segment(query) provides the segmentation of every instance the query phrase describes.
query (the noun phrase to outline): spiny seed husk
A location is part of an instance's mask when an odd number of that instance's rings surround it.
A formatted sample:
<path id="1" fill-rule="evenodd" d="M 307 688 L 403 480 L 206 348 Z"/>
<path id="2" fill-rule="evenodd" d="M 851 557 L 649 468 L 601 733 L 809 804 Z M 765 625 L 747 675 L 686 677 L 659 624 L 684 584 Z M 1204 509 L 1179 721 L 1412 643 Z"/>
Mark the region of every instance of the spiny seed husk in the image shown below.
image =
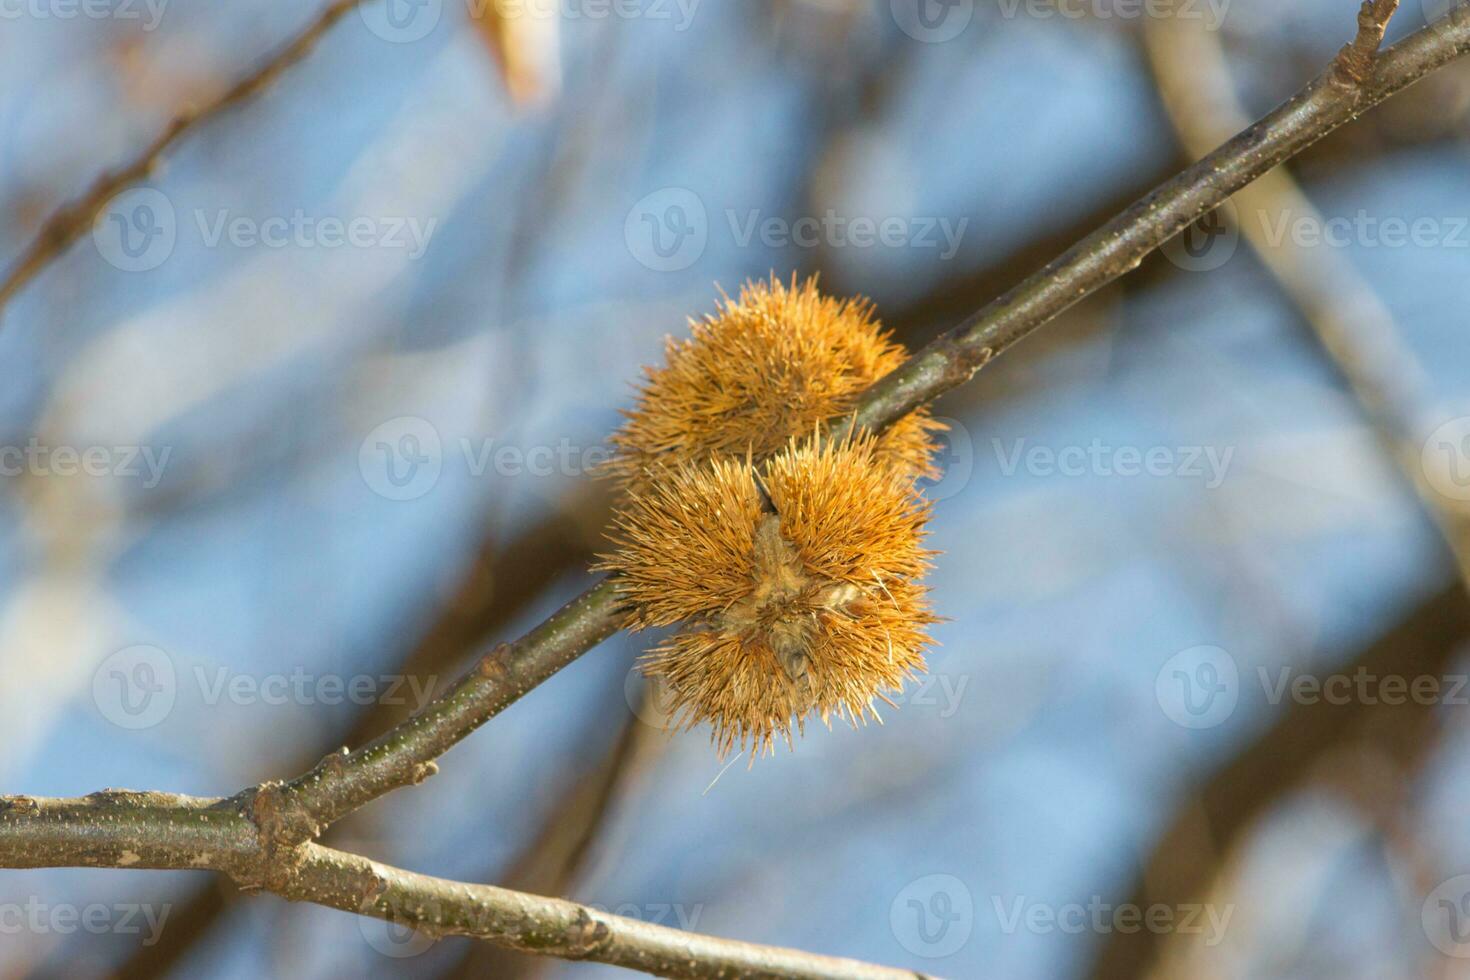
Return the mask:
<path id="1" fill-rule="evenodd" d="M 605 470 L 623 487 L 644 491 L 659 478 L 660 469 L 714 460 L 766 459 L 783 448 L 789 438 L 808 436 L 816 426 L 850 413 L 862 391 L 906 361 L 908 352 L 881 328 L 867 300 L 837 299 L 819 294 L 814 278 L 798 285 L 794 276 L 789 286 L 775 279 L 745 285 L 736 301 L 724 299 L 717 314 L 691 323 L 691 338 L 666 341 L 666 366 L 645 369 L 646 379 L 622 429 L 612 437 L 616 454 Z M 933 476 L 934 434 L 945 427 L 921 409 L 900 420 L 878 439 L 877 458 L 911 476 Z"/>
<path id="2" fill-rule="evenodd" d="M 618 549 L 599 566 L 618 575 L 619 587 L 630 602 L 633 628 L 680 624 L 679 631 L 645 655 L 643 672 L 667 688 L 676 721 L 682 728 L 709 721 L 721 756 L 737 746 L 757 754 L 771 751 L 778 735 L 789 743 L 813 714 L 829 725 L 832 715 L 857 723 L 866 720 L 875 702 L 922 670 L 932 616 L 921 580 L 931 561 L 922 544 L 930 506 L 915 493 L 910 478 L 879 461 L 875 440 L 864 438 L 840 443 L 789 445 L 763 464 L 732 460 L 672 469 L 649 491 L 632 494 L 617 517 L 613 539 Z"/>

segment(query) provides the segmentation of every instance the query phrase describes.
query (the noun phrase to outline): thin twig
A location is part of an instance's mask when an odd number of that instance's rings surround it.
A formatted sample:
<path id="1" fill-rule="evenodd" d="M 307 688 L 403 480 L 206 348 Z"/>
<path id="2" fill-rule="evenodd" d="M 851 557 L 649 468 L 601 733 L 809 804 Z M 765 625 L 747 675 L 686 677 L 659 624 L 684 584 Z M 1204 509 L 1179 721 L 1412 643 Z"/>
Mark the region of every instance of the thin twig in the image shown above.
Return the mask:
<path id="1" fill-rule="evenodd" d="M 166 152 L 186 133 L 237 105 L 253 98 L 312 51 L 319 39 L 344 16 L 366 0 L 333 0 L 300 34 L 268 58 L 257 69 L 205 105 L 183 109 L 130 163 L 99 176 L 82 197 L 61 207 L 48 218 L 30 244 L 0 281 L 0 313 L 10 299 L 45 267 L 89 231 L 94 221 L 118 193 L 152 175 L 161 163 Z"/>
<path id="2" fill-rule="evenodd" d="M 1333 67 L 1333 79 L 1339 87 L 1356 91 L 1369 77 L 1376 57 L 1385 35 L 1387 27 L 1399 4 L 1399 0 L 1364 0 L 1358 15 L 1358 32 L 1354 40 L 1340 50 Z"/>
<path id="3" fill-rule="evenodd" d="M 1392 315 L 1347 260 L 1332 248 L 1305 249 L 1286 236 L 1277 239 L 1269 233 L 1267 216 L 1308 220 L 1318 228 L 1327 224 L 1286 166 L 1269 173 L 1234 195 L 1239 231 L 1290 300 L 1298 307 L 1322 348 L 1348 384 L 1362 412 L 1450 546 L 1466 583 L 1470 587 L 1470 505 L 1446 498 L 1427 484 L 1420 452 L 1427 433 L 1420 423 L 1432 402 L 1428 372 L 1402 337 Z M 1145 25 L 1144 41 L 1171 122 L 1189 152 L 1201 152 L 1241 126 L 1244 116 L 1216 33 L 1199 29 L 1178 18 L 1158 18 Z"/>
<path id="4" fill-rule="evenodd" d="M 1364 112 L 1470 50 L 1470 8 L 1459 6 L 1442 20 L 1411 35 L 1380 54 L 1369 77 L 1351 92 L 1334 83 L 1332 67 L 1277 109 L 1186 170 L 1154 190 L 1038 272 L 933 343 L 870 390 L 856 414 L 859 427 L 879 430 L 964 381 L 990 360 L 1084 298 L 1137 267 L 1146 256 L 1243 187 Z"/>
<path id="5" fill-rule="evenodd" d="M 1137 267 L 1147 255 L 1244 186 L 1361 113 L 1470 50 L 1470 13 L 1459 7 L 1450 18 L 1415 33 L 1381 54 L 1360 92 L 1348 93 L 1332 81 L 1332 67 L 1275 111 L 1139 201 L 1041 270 L 935 341 L 867 391 L 851 418 L 839 422 L 877 431 L 972 377 L 983 365 L 1085 297 Z M 330 823 L 379 796 L 431 774 L 430 762 L 495 714 L 621 627 L 622 615 L 615 583 L 606 579 L 570 603 L 521 640 L 498 648 L 423 713 L 360 749 L 331 756 L 312 771 L 276 789 L 277 819 L 262 829 L 284 847 L 311 839 Z"/>
<path id="6" fill-rule="evenodd" d="M 1286 168 L 1270 173 L 1235 196 L 1240 232 L 1309 323 L 1323 348 L 1347 381 L 1372 426 L 1442 529 L 1461 566 L 1462 583 L 1470 581 L 1470 514 L 1453 508 L 1423 485 L 1415 423 L 1427 389 L 1423 368 L 1399 338 L 1391 316 L 1345 261 L 1329 250 L 1308 251 L 1266 234 L 1266 214 L 1321 218 Z M 1335 750 L 1359 755 L 1351 740 L 1354 735 L 1396 757 L 1426 751 L 1433 712 L 1421 705 L 1399 706 L 1368 721 L 1372 705 L 1356 703 L 1338 710 L 1297 705 L 1202 787 L 1198 805 L 1182 810 L 1149 855 L 1131 901 L 1185 903 L 1206 895 L 1212 882 L 1225 877 L 1221 862 L 1237 859 L 1251 827 L 1270 805 L 1302 786 L 1322 760 Z M 1175 21 L 1160 20 L 1145 27 L 1145 43 L 1166 108 L 1184 146 L 1194 152 L 1235 128 L 1242 115 L 1218 38 Z M 1463 586 L 1446 590 L 1339 673 L 1363 670 L 1374 676 L 1432 677 L 1446 668 L 1470 627 Z M 1162 968 L 1161 937 L 1110 937 L 1092 971 L 1095 980 L 1143 976 Z M 1200 859 L 1199 833 L 1210 834 L 1218 861 Z"/>
<path id="7" fill-rule="evenodd" d="M 662 976 L 700 980 L 711 978 L 916 980 L 924 975 L 850 960 L 706 936 L 610 914 L 565 900 L 539 897 L 492 886 L 454 882 L 393 868 L 365 858 L 313 844 L 301 847 L 285 863 L 261 843 L 249 817 L 231 800 L 213 800 L 167 794 L 105 791 L 78 800 L 0 797 L 0 864 L 15 868 L 66 866 L 159 869 L 203 869 L 227 874 L 244 888 L 409 925 L 428 936 L 461 935 L 488 940 L 526 953 L 606 963 Z"/>

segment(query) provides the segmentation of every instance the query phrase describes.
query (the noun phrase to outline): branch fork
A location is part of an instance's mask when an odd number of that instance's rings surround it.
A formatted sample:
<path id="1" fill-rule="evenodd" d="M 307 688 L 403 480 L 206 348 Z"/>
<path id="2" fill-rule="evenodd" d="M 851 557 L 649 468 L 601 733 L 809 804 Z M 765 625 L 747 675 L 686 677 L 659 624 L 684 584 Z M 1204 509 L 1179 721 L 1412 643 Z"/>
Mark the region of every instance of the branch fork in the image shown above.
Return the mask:
<path id="1" fill-rule="evenodd" d="M 1364 0 L 1357 16 L 1358 31 L 1354 40 L 1340 49 L 1333 66 L 1332 80 L 1339 88 L 1360 90 L 1371 76 L 1388 24 L 1398 7 L 1400 0 Z"/>

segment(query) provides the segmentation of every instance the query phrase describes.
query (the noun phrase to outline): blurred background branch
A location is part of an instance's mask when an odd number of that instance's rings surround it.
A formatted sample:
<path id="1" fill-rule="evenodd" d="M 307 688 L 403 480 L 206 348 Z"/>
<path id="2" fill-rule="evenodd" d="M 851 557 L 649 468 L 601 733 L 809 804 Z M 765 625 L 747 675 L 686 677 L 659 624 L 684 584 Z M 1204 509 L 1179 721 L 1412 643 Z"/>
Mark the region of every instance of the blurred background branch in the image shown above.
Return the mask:
<path id="1" fill-rule="evenodd" d="M 265 91 L 294 65 L 309 55 L 324 34 L 365 0 L 333 0 L 294 38 L 262 62 L 257 69 L 199 107 L 191 107 L 179 112 L 171 121 L 132 161 L 97 178 L 85 194 L 49 216 L 30 245 L 0 280 L 0 314 L 14 294 L 20 290 L 48 264 L 85 235 L 116 194 L 156 173 L 166 154 L 184 135 Z"/>

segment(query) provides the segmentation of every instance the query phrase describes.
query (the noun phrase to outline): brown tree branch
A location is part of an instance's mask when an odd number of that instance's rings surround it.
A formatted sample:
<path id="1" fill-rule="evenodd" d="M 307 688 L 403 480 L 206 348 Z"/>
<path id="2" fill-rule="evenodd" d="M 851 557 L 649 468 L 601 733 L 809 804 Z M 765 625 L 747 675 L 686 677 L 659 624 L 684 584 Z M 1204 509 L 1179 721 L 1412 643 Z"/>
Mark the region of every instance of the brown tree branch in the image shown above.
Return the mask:
<path id="1" fill-rule="evenodd" d="M 226 874 L 247 890 L 266 890 L 283 897 L 405 924 L 430 936 L 461 935 L 488 940 L 526 953 L 606 963 L 662 976 L 700 980 L 708 978 L 914 980 L 925 975 L 844 959 L 711 937 L 613 915 L 561 899 L 539 897 L 491 886 L 455 882 L 396 869 L 361 857 L 311 843 L 285 855 L 263 845 L 250 819 L 234 800 L 211 800 L 169 794 L 104 791 L 78 800 L 0 797 L 0 865 L 18 868 L 69 866 L 213 871 Z"/>
<path id="2" fill-rule="evenodd" d="M 1320 346 L 1349 387 L 1368 423 L 1446 540 L 1459 565 L 1462 579 L 1470 586 L 1470 505 L 1439 493 L 1427 482 L 1420 454 L 1426 436 L 1420 419 L 1433 400 L 1427 371 L 1403 338 L 1391 314 L 1348 261 L 1333 249 L 1304 249 L 1288 236 L 1276 241 L 1268 232 L 1268 216 L 1312 219 L 1319 228 L 1326 223 L 1286 166 L 1267 174 L 1234 196 L 1240 233 L 1311 328 Z M 1159 18 L 1146 24 L 1144 41 L 1171 123 L 1187 149 L 1199 153 L 1238 128 L 1244 118 L 1219 38 L 1178 18 Z M 1392 9 L 1374 11 L 1365 3 L 1362 16 L 1390 16 Z"/>
<path id="3" fill-rule="evenodd" d="M 438 770 L 433 760 L 536 686 L 619 629 L 623 620 L 618 589 L 606 578 L 517 641 L 499 645 L 456 682 L 447 693 L 435 699 L 418 714 L 359 749 L 330 754 L 312 770 L 285 784 L 268 784 L 259 789 L 255 810 L 262 835 L 278 845 L 290 847 L 314 838 L 338 818 L 395 789 L 420 782 Z"/>
<path id="4" fill-rule="evenodd" d="M 1352 93 L 1333 82 L 1332 67 L 1272 113 L 1149 194 L 1041 270 L 932 343 L 865 393 L 851 418 L 837 424 L 879 430 L 972 377 L 984 364 L 1098 289 L 1137 267 L 1144 257 L 1241 188 L 1338 127 L 1429 73 L 1470 51 L 1470 10 L 1461 6 L 1447 19 L 1410 36 L 1377 57 L 1371 76 Z M 622 615 L 616 586 L 606 578 L 516 643 L 501 645 L 425 712 L 360 749 L 328 757 L 312 771 L 272 790 L 270 821 L 262 829 L 278 843 L 289 847 L 309 839 L 341 816 L 394 789 L 432 775 L 432 760 L 522 695 L 621 627 Z"/>
<path id="5" fill-rule="evenodd" d="M 189 131 L 257 95 L 310 53 L 325 32 L 365 0 L 333 0 L 301 33 L 268 58 L 257 69 L 203 106 L 185 108 L 132 160 L 116 170 L 101 174 L 82 197 L 60 208 L 48 218 L 30 244 L 0 280 L 0 313 L 11 298 L 44 268 L 88 232 L 96 218 L 119 192 L 149 177 L 161 163 L 166 152 Z"/>
<path id="6" fill-rule="evenodd" d="M 871 389 L 855 416 L 860 428 L 880 429 L 971 377 L 980 367 L 1085 297 L 1137 267 L 1146 256 L 1254 180 L 1380 102 L 1470 51 L 1470 9 L 1460 5 L 1442 20 L 1411 35 L 1380 54 L 1365 82 L 1348 90 L 1335 81 L 1335 64 L 1277 109 L 1175 177 L 1154 190 L 1052 262 L 933 343 Z"/>
<path id="7" fill-rule="evenodd" d="M 1371 425 L 1439 525 L 1460 564 L 1462 582 L 1470 582 L 1470 514 L 1423 485 L 1415 416 L 1426 400 L 1424 373 L 1411 351 L 1400 343 L 1392 318 L 1344 260 L 1328 250 L 1310 251 L 1266 236 L 1264 215 L 1316 215 L 1314 207 L 1284 167 L 1236 195 L 1240 232 L 1312 328 L 1325 352 L 1347 381 Z M 1252 826 L 1272 805 L 1305 784 L 1327 756 L 1352 746 L 1354 737 L 1396 759 L 1429 749 L 1426 730 L 1434 713 L 1420 703 L 1381 709 L 1356 702 L 1334 711 L 1323 705 L 1295 705 L 1186 802 L 1148 856 L 1131 901 L 1175 903 L 1203 897 L 1248 837 Z M 1166 107 L 1183 143 L 1192 150 L 1233 129 L 1241 114 L 1218 38 L 1180 23 L 1159 21 L 1146 26 L 1145 41 Z M 1470 612 L 1463 586 L 1448 588 L 1340 672 L 1416 678 L 1444 672 L 1470 629 Z M 1160 964 L 1163 936 L 1107 937 L 1092 975 L 1097 980 L 1145 976 Z M 1203 834 L 1214 847 L 1200 847 Z"/>
<path id="8" fill-rule="evenodd" d="M 456 671 L 511 618 L 520 613 L 557 578 L 591 563 L 599 530 L 607 524 L 610 503 L 605 485 L 586 481 L 576 484 L 556 507 L 556 512 L 504 543 L 487 529 L 474 558 L 429 627 L 394 672 L 432 684 L 432 678 Z M 160 975 L 183 957 L 232 907 L 219 881 L 206 881 L 193 893 L 174 899 L 168 928 L 155 944 L 138 947 L 118 969 L 115 980 L 140 980 Z M 336 746 L 363 743 L 403 720 L 409 708 L 377 700 L 316 745 L 299 747 L 286 762 L 270 763 L 265 771 L 302 771 Z M 503 884 L 519 890 L 558 895 L 566 892 L 519 879 L 513 873 Z M 551 808 L 551 813 L 562 813 L 561 806 Z"/>

